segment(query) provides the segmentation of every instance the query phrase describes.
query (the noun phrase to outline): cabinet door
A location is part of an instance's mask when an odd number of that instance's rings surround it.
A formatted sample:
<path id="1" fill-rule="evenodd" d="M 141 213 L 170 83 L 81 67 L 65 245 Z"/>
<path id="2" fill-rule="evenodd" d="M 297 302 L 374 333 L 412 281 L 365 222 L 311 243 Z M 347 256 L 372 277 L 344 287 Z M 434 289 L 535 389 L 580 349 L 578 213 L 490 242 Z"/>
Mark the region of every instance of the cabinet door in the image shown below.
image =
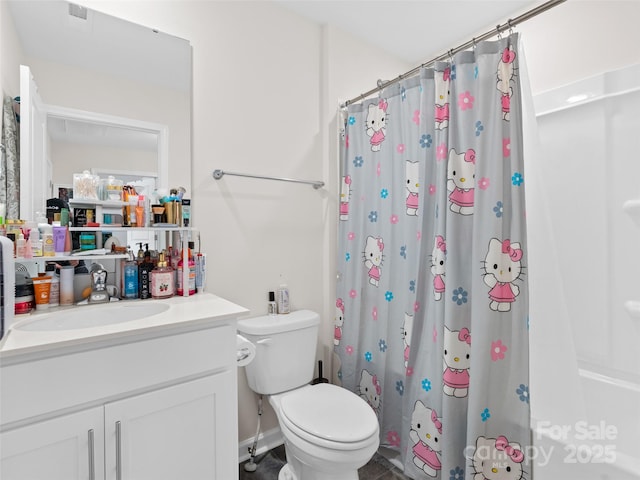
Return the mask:
<path id="1" fill-rule="evenodd" d="M 177 479 L 202 480 L 230 480 L 238 478 L 237 429 L 237 410 L 235 372 L 227 371 L 218 374 L 105 405 L 105 452 L 106 478 L 110 480 L 173 480 Z"/>
<path id="2" fill-rule="evenodd" d="M 0 434 L 0 451 L 2 456 L 0 464 L 0 479 L 5 480 L 25 480 L 29 479 L 66 480 L 104 480 L 104 419 L 102 406 L 46 421 L 36 423 Z"/>

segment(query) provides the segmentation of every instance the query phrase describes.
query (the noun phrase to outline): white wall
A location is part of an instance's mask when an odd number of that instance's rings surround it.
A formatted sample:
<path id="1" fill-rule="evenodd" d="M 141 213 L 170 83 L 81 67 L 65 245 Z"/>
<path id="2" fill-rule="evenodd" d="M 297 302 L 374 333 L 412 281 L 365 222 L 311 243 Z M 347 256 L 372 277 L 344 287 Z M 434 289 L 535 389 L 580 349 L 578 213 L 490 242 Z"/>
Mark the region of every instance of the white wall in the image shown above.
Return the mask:
<path id="1" fill-rule="evenodd" d="M 640 2 L 633 0 L 570 0 L 550 10 L 519 25 L 516 30 L 521 32 L 526 48 L 532 91 L 536 94 L 594 75 L 640 62 L 640 30 L 637 25 L 640 17 Z"/>
<path id="2" fill-rule="evenodd" d="M 23 55 L 22 49 L 11 17 L 7 2 L 0 1 L 0 93 L 14 97 L 19 96 L 19 70 L 13 65 L 19 65 Z"/>
<path id="3" fill-rule="evenodd" d="M 282 279 L 289 284 L 293 308 L 309 308 L 322 313 L 323 325 L 318 355 L 329 363 L 335 295 L 334 273 L 337 180 L 336 113 L 339 99 L 344 100 L 372 87 L 380 76 L 388 78 L 410 67 L 336 30 L 322 28 L 270 2 L 159 2 L 151 9 L 145 8 L 144 2 L 85 2 L 86 5 L 189 40 L 193 48 L 193 220 L 201 231 L 203 250 L 209 253 L 208 290 L 251 309 L 253 316 L 266 313 L 267 292 L 276 288 Z M 239 372 L 239 439 L 244 440 L 254 436 L 257 417 L 256 396 L 248 389 L 242 368 Z M 324 181 L 325 189 L 315 190 L 310 186 L 226 176 L 218 182 L 210 176 L 215 168 L 232 171 Z M 267 430 L 278 425 L 268 405 L 262 428 Z"/>

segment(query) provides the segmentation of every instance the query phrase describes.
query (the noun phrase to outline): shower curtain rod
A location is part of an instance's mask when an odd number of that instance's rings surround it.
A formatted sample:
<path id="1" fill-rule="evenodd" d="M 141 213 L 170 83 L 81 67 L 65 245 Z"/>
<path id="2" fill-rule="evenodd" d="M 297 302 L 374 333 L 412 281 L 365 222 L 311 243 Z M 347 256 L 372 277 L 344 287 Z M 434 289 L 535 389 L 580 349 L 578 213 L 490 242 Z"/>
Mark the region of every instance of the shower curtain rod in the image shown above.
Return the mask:
<path id="1" fill-rule="evenodd" d="M 312 185 L 314 189 L 322 188 L 325 184 L 321 181 L 310 181 L 293 179 L 287 178 L 248 174 L 225 171 L 219 169 L 213 170 L 213 175 L 214 179 L 219 180 L 225 175 L 237 176 L 253 178 L 260 179 L 272 180 L 297 183 L 308 184 Z"/>
<path id="2" fill-rule="evenodd" d="M 566 1 L 567 0 L 550 0 L 508 21 L 502 25 L 498 24 L 495 29 L 491 30 L 460 45 L 406 72 L 391 80 L 387 81 L 378 80 L 376 87 L 354 98 L 343 103 L 340 107 L 344 108 L 351 104 L 367 98 L 367 97 L 380 91 L 387 87 L 416 74 L 422 69 L 435 63 L 450 58 L 455 54 L 473 47 L 476 43 L 500 34 L 504 31 L 512 28 L 518 24 L 536 16 Z"/>

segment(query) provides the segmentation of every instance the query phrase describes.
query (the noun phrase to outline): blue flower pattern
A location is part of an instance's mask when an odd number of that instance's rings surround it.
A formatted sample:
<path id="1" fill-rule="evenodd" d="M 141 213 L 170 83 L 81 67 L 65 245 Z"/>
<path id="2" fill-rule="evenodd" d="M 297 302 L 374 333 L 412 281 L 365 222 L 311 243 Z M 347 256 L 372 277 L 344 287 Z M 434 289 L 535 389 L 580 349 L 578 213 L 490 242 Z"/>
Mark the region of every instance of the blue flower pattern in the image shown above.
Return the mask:
<path id="1" fill-rule="evenodd" d="M 467 300 L 468 292 L 466 291 L 461 287 L 458 287 L 460 288 L 454 290 L 453 293 L 452 299 L 457 305 L 461 305 L 467 303 L 468 299 Z"/>
<path id="2" fill-rule="evenodd" d="M 525 402 L 528 404 L 530 399 L 529 394 L 529 389 L 527 385 L 522 384 L 521 383 L 517 389 L 516 388 L 516 393 L 519 397 L 520 401 Z"/>
<path id="3" fill-rule="evenodd" d="M 450 470 L 450 475 L 449 480 L 464 480 L 464 470 L 458 466 L 456 466 L 455 469 Z"/>

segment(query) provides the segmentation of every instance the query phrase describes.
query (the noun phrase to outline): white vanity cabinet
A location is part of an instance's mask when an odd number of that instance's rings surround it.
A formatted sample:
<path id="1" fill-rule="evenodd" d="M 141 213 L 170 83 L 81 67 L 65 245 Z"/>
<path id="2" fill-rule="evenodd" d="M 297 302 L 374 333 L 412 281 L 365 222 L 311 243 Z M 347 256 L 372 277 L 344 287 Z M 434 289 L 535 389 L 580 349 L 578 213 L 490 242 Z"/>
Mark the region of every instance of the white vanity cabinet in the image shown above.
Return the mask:
<path id="1" fill-rule="evenodd" d="M 235 317 L 217 321 L 204 317 L 178 326 L 170 324 L 114 336 L 110 335 L 91 343 L 73 342 L 69 347 L 2 358 L 0 365 L 0 479 L 5 480 L 176 480 L 232 480 L 238 477 L 236 331 Z M 178 298 L 178 310 L 185 316 L 189 310 L 182 307 L 190 300 Z"/>
<path id="2" fill-rule="evenodd" d="M 80 480 L 93 479 L 100 480 L 104 478 L 104 419 L 103 408 L 96 407 L 90 409 L 44 421 L 38 422 L 0 434 L 0 442 L 2 447 L 0 465 L 0 478 L 28 480 L 35 479 L 62 480 Z M 100 467 L 103 471 L 96 471 Z"/>

